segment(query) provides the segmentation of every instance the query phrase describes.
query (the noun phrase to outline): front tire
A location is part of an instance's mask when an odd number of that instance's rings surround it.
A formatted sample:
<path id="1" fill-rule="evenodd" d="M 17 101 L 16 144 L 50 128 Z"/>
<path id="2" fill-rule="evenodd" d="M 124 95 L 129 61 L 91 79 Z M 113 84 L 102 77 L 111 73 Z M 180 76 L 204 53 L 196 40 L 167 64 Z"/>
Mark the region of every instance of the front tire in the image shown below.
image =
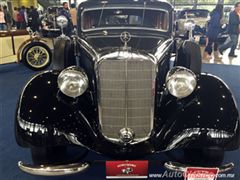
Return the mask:
<path id="1" fill-rule="evenodd" d="M 52 60 L 52 54 L 50 48 L 45 44 L 41 42 L 31 42 L 23 49 L 22 58 L 23 63 L 29 68 L 35 71 L 41 70 L 47 68 L 50 64 Z"/>
<path id="2" fill-rule="evenodd" d="M 34 165 L 39 165 L 52 164 L 57 165 L 62 163 L 60 162 L 66 161 L 67 153 L 67 147 L 65 146 L 56 146 L 54 147 L 45 147 L 31 148 L 32 162 L 33 160 Z"/>
<path id="3" fill-rule="evenodd" d="M 85 148 L 80 146 L 62 145 L 57 145 L 59 146 L 40 147 L 35 147 L 30 149 L 31 151 L 33 164 L 36 165 L 57 165 L 70 164 L 82 161 L 82 159 L 86 157 L 88 154 L 89 150 Z"/>

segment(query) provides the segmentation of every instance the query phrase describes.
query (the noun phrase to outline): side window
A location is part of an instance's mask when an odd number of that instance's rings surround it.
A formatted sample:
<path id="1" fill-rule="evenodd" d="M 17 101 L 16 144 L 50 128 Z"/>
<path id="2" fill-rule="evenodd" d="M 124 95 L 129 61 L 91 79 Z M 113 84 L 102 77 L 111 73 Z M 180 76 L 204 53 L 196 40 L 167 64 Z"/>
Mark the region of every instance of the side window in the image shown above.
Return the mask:
<path id="1" fill-rule="evenodd" d="M 146 13 L 146 19 L 143 21 L 145 21 L 145 25 L 146 27 L 150 27 L 155 29 L 166 30 L 168 29 L 168 25 L 169 21 L 168 17 L 168 13 L 162 11 L 152 10 L 147 12 Z"/>

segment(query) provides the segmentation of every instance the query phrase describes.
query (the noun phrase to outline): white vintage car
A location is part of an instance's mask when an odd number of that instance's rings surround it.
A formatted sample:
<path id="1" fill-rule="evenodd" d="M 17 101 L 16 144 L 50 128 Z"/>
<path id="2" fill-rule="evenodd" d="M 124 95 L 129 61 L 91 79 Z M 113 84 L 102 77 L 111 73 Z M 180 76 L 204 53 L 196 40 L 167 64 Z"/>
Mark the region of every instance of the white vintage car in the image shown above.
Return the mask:
<path id="1" fill-rule="evenodd" d="M 210 20 L 209 11 L 204 9 L 186 9 L 184 10 L 183 10 L 179 13 L 178 18 L 176 25 L 177 27 L 177 31 L 179 35 L 184 37 L 188 37 L 188 35 L 191 28 L 195 34 L 204 34 L 206 30 L 207 24 L 208 21 Z"/>
<path id="2" fill-rule="evenodd" d="M 22 62 L 29 68 L 33 70 L 40 70 L 44 69 L 49 66 L 51 62 L 52 54 L 51 50 L 47 44 L 46 45 L 46 40 L 44 40 L 38 36 L 38 34 L 33 32 L 29 29 L 27 30 L 18 30 L 4 31 L 0 31 L 0 44 L 3 45 L 0 49 L 0 64 L 4 64 L 18 62 Z"/>

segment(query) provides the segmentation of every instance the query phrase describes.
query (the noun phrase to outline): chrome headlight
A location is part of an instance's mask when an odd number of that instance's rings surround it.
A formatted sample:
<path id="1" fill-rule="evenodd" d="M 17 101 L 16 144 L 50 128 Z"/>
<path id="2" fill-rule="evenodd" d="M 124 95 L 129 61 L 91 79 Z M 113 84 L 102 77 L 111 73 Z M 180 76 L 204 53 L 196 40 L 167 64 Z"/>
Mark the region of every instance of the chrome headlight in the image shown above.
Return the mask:
<path id="1" fill-rule="evenodd" d="M 68 20 L 65 16 L 61 15 L 56 18 L 57 24 L 58 26 L 63 27 L 61 28 L 67 27 L 68 23 Z"/>
<path id="2" fill-rule="evenodd" d="M 176 66 L 169 71 L 166 78 L 166 85 L 169 92 L 174 96 L 178 98 L 183 98 L 189 96 L 194 90 L 197 84 L 196 75 L 190 70 L 184 67 Z"/>
<path id="3" fill-rule="evenodd" d="M 70 97 L 74 97 L 73 98 L 77 97 L 81 95 L 85 92 L 88 87 L 88 78 L 86 74 L 83 69 L 79 68 L 81 67 L 72 66 L 65 69 L 59 74 L 57 82 L 58 82 L 58 86 L 62 93 Z"/>
<path id="4" fill-rule="evenodd" d="M 184 23 L 184 30 L 189 31 L 194 29 L 195 27 L 195 22 L 190 20 Z"/>

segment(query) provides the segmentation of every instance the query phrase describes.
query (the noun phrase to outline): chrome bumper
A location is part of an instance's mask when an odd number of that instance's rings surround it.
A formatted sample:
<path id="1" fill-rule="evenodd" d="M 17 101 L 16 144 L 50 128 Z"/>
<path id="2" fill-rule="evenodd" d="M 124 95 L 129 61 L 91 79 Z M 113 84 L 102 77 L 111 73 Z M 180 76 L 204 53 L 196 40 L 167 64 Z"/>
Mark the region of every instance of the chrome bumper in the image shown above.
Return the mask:
<path id="1" fill-rule="evenodd" d="M 168 161 L 170 162 L 166 162 L 164 165 L 165 168 L 172 171 L 185 172 L 188 166 L 189 167 L 193 167 L 193 166 L 180 163 L 176 162 Z M 229 171 L 234 168 L 234 163 L 230 163 L 223 165 L 219 167 L 215 167 L 218 168 L 219 168 L 219 173 L 220 173 L 224 172 Z"/>
<path id="2" fill-rule="evenodd" d="M 34 175 L 47 176 L 55 176 L 68 175 L 78 173 L 86 170 L 90 165 L 87 163 L 78 163 L 63 165 L 58 165 L 54 166 L 48 165 L 34 165 L 26 164 L 20 161 L 18 163 L 18 167 L 23 171 L 30 174 Z"/>

